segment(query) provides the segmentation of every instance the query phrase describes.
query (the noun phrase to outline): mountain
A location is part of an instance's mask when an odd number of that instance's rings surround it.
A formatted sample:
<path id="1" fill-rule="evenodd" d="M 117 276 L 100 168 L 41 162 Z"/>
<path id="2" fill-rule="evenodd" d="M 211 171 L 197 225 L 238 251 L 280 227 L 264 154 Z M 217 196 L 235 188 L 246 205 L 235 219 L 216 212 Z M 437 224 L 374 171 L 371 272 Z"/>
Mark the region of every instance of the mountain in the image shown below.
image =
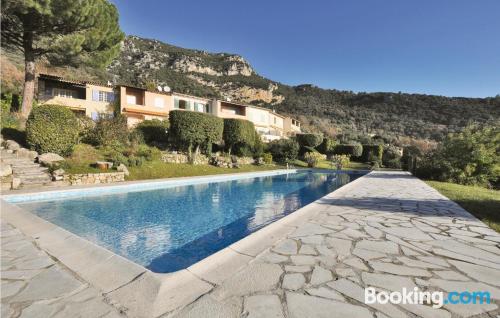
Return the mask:
<path id="1" fill-rule="evenodd" d="M 274 109 L 279 112 L 297 117 L 302 123 L 305 130 L 322 132 L 329 135 L 340 134 L 349 135 L 353 138 L 362 135 L 379 135 L 392 139 L 405 136 L 417 139 L 441 140 L 447 133 L 457 131 L 471 123 L 498 123 L 500 119 L 500 95 L 489 98 L 471 98 L 436 96 L 432 95 L 383 92 L 369 93 L 323 89 L 310 84 L 290 86 L 260 76 L 245 59 L 238 55 L 225 53 L 210 53 L 205 51 L 182 48 L 155 40 L 142 38 L 135 36 L 127 36 L 122 46 L 120 54 L 108 67 L 106 72 L 97 72 L 93 70 L 55 70 L 69 76 L 85 76 L 121 83 L 146 86 L 152 88 L 158 85 L 168 85 L 175 91 L 199 96 L 224 98 Z"/>

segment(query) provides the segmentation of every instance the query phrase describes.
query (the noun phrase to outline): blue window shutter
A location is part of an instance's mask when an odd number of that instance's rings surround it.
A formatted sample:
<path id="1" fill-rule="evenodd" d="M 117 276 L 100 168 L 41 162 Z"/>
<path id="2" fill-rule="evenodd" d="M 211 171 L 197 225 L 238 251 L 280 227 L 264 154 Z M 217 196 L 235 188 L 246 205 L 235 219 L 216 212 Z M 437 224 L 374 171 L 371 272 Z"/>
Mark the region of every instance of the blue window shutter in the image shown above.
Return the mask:
<path id="1" fill-rule="evenodd" d="M 108 101 L 110 102 L 114 102 L 115 96 L 116 95 L 112 92 L 109 92 L 108 95 Z"/>
<path id="2" fill-rule="evenodd" d="M 95 121 L 97 121 L 99 117 L 99 114 L 96 112 L 91 112 L 91 119 Z"/>
<path id="3" fill-rule="evenodd" d="M 174 101 L 174 108 L 177 109 L 179 108 L 179 99 L 175 98 Z"/>
<path id="4" fill-rule="evenodd" d="M 97 90 L 92 90 L 92 101 L 99 101 L 99 91 Z"/>

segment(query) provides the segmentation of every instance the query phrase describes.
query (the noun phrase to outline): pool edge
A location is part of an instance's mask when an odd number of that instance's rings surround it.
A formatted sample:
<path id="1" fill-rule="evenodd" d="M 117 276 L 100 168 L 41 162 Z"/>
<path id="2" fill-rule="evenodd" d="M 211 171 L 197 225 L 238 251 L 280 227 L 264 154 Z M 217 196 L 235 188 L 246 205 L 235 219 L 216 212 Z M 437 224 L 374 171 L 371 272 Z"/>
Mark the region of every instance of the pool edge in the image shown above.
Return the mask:
<path id="1" fill-rule="evenodd" d="M 58 260 L 78 276 L 98 288 L 111 299 L 127 309 L 127 312 L 135 316 L 156 317 L 182 308 L 208 292 L 252 262 L 257 256 L 288 235 L 300 224 L 309 219 L 321 211 L 323 200 L 337 196 L 346 191 L 370 173 L 370 172 L 255 232 L 219 251 L 182 270 L 166 274 L 155 273 L 129 260 L 72 233 L 0 198 L 1 218 L 32 238 L 42 250 Z"/>

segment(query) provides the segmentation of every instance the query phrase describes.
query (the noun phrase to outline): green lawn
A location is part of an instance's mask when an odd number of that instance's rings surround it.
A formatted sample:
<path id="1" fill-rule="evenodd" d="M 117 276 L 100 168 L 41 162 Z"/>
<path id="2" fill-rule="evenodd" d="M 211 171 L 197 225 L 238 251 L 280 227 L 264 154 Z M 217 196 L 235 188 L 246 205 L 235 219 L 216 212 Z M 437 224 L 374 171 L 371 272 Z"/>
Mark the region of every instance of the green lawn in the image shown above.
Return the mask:
<path id="1" fill-rule="evenodd" d="M 427 181 L 425 182 L 450 199 L 456 202 L 465 209 L 488 225 L 497 232 L 500 232 L 500 190 L 492 190 L 475 186 L 467 186 L 450 183 L 433 181 Z"/>
<path id="2" fill-rule="evenodd" d="M 130 175 L 126 180 L 138 180 L 164 178 L 179 177 L 196 176 L 235 173 L 242 172 L 250 172 L 282 169 L 285 167 L 278 165 L 264 165 L 260 166 L 252 165 L 243 165 L 239 168 L 222 168 L 209 165 L 174 164 L 169 163 L 165 163 L 161 161 L 147 161 L 142 166 L 129 168 Z"/>
<path id="3" fill-rule="evenodd" d="M 347 168 L 343 168 L 343 170 L 369 170 L 371 169 L 370 165 L 366 163 L 354 162 L 350 162 L 349 166 Z M 337 169 L 333 167 L 332 166 L 331 161 L 323 160 L 322 159 L 316 167 L 316 168 L 323 169 Z M 293 165 L 297 167 L 307 167 L 307 163 L 303 161 L 299 160 L 294 160 Z"/>

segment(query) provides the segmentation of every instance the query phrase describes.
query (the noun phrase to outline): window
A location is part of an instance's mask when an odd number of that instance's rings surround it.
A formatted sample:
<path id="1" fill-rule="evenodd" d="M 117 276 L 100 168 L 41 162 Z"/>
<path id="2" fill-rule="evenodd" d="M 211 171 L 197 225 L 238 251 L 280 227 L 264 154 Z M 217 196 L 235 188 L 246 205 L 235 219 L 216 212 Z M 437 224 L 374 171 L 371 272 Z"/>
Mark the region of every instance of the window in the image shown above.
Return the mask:
<path id="1" fill-rule="evenodd" d="M 114 94 L 113 92 L 109 92 L 97 90 L 92 90 L 92 99 L 93 101 L 104 102 L 113 102 L 114 100 Z"/>
<path id="2" fill-rule="evenodd" d="M 154 106 L 157 108 L 164 108 L 164 99 L 160 97 L 155 97 L 154 102 Z"/>
<path id="3" fill-rule="evenodd" d="M 209 106 L 210 105 L 206 104 L 196 102 L 195 101 L 194 106 L 195 111 L 202 112 L 210 113 L 209 112 Z"/>
<path id="4" fill-rule="evenodd" d="M 136 96 L 132 95 L 127 95 L 126 98 L 127 104 L 130 104 L 135 105 L 136 103 Z"/>
<path id="5" fill-rule="evenodd" d="M 53 88 L 52 91 L 52 96 L 62 97 L 69 98 L 78 98 L 78 95 L 76 91 L 68 89 L 57 88 Z"/>

